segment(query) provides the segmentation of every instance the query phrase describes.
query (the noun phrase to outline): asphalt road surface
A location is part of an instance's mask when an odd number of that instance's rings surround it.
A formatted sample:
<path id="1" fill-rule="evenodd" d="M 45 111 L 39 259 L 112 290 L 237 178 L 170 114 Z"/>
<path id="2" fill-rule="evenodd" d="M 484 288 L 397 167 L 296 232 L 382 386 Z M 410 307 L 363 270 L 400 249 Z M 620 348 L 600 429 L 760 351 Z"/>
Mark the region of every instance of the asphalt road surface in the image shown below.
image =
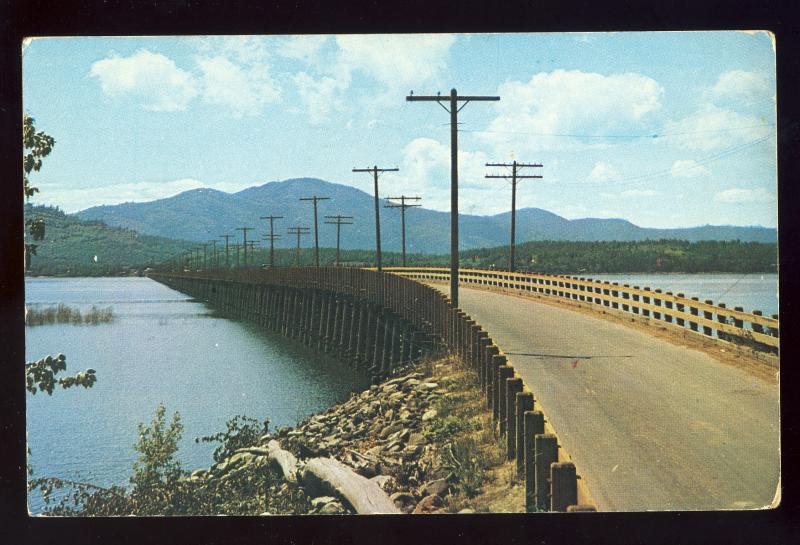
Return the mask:
<path id="1" fill-rule="evenodd" d="M 602 511 L 754 509 L 770 505 L 779 484 L 779 387 L 719 362 L 701 352 L 678 346 L 612 322 L 525 299 L 461 287 L 459 305 L 483 327 L 506 354 L 535 395 Z"/>

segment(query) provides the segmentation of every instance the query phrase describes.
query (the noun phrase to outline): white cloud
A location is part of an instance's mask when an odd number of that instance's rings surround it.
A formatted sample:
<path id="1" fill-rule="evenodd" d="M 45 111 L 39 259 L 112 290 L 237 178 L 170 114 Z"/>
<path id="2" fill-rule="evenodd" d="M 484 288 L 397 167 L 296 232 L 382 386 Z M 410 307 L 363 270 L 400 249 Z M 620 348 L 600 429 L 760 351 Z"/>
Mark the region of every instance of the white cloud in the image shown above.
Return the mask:
<path id="1" fill-rule="evenodd" d="M 408 194 L 418 194 L 424 197 L 425 207 L 446 211 L 450 209 L 450 146 L 429 138 L 415 138 L 404 147 L 398 173 L 393 176 L 392 185 L 403 189 Z M 491 213 L 498 211 L 497 200 L 492 198 L 496 193 L 498 186 L 493 186 L 484 179 L 488 157 L 484 152 L 460 150 L 458 154 L 459 166 L 459 175 L 460 201 L 465 207 L 471 202 L 477 202 L 478 206 L 472 206 L 473 213 Z"/>
<path id="2" fill-rule="evenodd" d="M 449 49 L 455 41 L 455 36 L 447 34 L 426 34 L 422 35 L 344 35 L 336 37 L 336 42 L 341 51 L 340 62 L 352 70 L 362 70 L 389 88 L 410 87 L 427 83 L 436 78 L 445 69 Z"/>
<path id="3" fill-rule="evenodd" d="M 584 147 L 598 141 L 578 137 L 570 138 L 564 135 L 601 135 L 620 132 L 641 133 L 647 115 L 659 109 L 664 90 L 654 79 L 635 73 L 605 75 L 574 70 L 560 70 L 535 74 L 529 82 L 509 81 L 499 86 L 497 94 L 502 98 L 496 105 L 499 114 L 480 137 L 506 152 L 510 149 L 536 150 L 572 147 Z"/>
<path id="4" fill-rule="evenodd" d="M 206 102 L 229 107 L 235 116 L 260 113 L 264 105 L 277 100 L 280 94 L 270 77 L 266 65 L 258 63 L 251 66 L 236 64 L 223 54 L 208 58 L 197 57 L 196 61 L 203 75 L 203 97 Z"/>
<path id="5" fill-rule="evenodd" d="M 602 162 L 597 162 L 589 174 L 589 178 L 592 180 L 604 182 L 618 178 L 619 174 L 617 170 L 611 165 L 601 161 Z"/>
<path id="6" fill-rule="evenodd" d="M 435 83 L 446 66 L 449 50 L 456 38 L 451 35 L 342 35 L 335 38 L 336 49 L 330 56 L 330 61 L 323 64 L 320 59 L 326 37 L 300 37 L 284 42 L 279 51 L 280 55 L 304 60 L 309 66 L 309 70 L 299 71 L 293 78 L 313 124 L 318 124 L 326 120 L 331 112 L 344 110 L 344 103 L 341 99 L 342 94 L 349 89 L 356 74 L 370 78 L 380 84 L 381 90 L 366 102 L 367 109 L 382 108 L 390 104 L 399 103 L 397 96 L 416 87 Z"/>
<path id="7" fill-rule="evenodd" d="M 88 75 L 98 78 L 103 92 L 112 97 L 128 95 L 137 97 L 142 100 L 144 109 L 154 111 L 178 111 L 185 110 L 189 102 L 199 93 L 198 82 L 190 73 L 177 67 L 174 61 L 161 54 L 152 52 L 146 49 L 141 49 L 128 57 L 122 57 L 115 55 L 93 63 Z"/>
<path id="8" fill-rule="evenodd" d="M 266 42 L 263 37 L 253 36 L 215 36 L 198 38 L 195 44 L 198 51 L 201 55 L 207 57 L 224 56 L 240 64 L 253 64 L 266 62 L 269 56 Z"/>
<path id="9" fill-rule="evenodd" d="M 726 100 L 747 101 L 751 102 L 760 100 L 765 101 L 771 98 L 775 94 L 762 74 L 740 70 L 734 70 L 722 73 L 713 87 L 705 91 L 704 96 L 707 100 L 715 101 Z"/>
<path id="10" fill-rule="evenodd" d="M 679 121 L 666 123 L 665 135 L 669 136 L 669 142 L 679 148 L 707 151 L 729 147 L 765 136 L 775 129 L 765 125 L 765 120 L 724 109 L 712 104 L 707 104 L 694 114 Z"/>
<path id="11" fill-rule="evenodd" d="M 317 65 L 319 61 L 320 52 L 329 40 L 329 36 L 319 35 L 301 35 L 290 37 L 280 43 L 277 49 L 277 53 L 284 57 L 294 59 L 301 60 L 312 65 Z"/>
<path id="12" fill-rule="evenodd" d="M 300 98 L 305 105 L 311 123 L 317 125 L 327 120 L 331 111 L 344 109 L 339 93 L 347 88 L 350 83 L 349 79 L 337 79 L 326 75 L 316 79 L 305 72 L 300 72 L 292 78 L 297 87 Z"/>
<path id="13" fill-rule="evenodd" d="M 625 199 L 631 199 L 646 198 L 653 197 L 661 195 L 661 192 L 654 190 L 625 190 L 620 193 L 618 197 Z"/>
<path id="14" fill-rule="evenodd" d="M 726 190 L 716 193 L 714 197 L 714 201 L 719 202 L 733 204 L 755 203 L 762 202 L 770 202 L 774 200 L 774 195 L 770 194 L 765 188 L 751 189 L 731 188 Z"/>
<path id="15" fill-rule="evenodd" d="M 676 160 L 673 164 L 670 171 L 672 177 L 681 178 L 691 178 L 701 176 L 705 176 L 709 174 L 709 170 L 704 166 L 699 164 L 693 160 Z"/>

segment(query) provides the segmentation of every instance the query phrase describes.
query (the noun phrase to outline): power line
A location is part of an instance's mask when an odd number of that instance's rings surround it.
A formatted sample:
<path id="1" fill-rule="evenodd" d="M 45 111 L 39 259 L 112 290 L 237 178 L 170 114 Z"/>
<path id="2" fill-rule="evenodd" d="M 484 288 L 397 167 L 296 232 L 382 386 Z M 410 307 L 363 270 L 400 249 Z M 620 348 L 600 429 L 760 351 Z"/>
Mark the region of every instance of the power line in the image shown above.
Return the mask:
<path id="1" fill-rule="evenodd" d="M 443 99 L 440 95 L 434 96 L 414 96 L 412 90 L 406 101 L 426 101 L 435 102 L 450 114 L 451 136 L 451 240 L 450 295 L 452 307 L 458 308 L 458 267 L 459 263 L 458 244 L 458 159 L 457 155 L 458 145 L 458 112 L 470 102 L 475 101 L 500 101 L 500 96 L 459 96 L 456 89 L 452 87 L 449 98 L 449 108 L 443 104 Z M 459 108 L 459 101 L 463 103 Z"/>
<path id="2" fill-rule="evenodd" d="M 541 175 L 518 175 L 518 168 L 542 167 L 542 164 L 533 164 L 519 163 L 515 160 L 511 164 L 503 163 L 486 163 L 486 167 L 511 167 L 512 171 L 511 175 L 486 175 L 485 178 L 490 179 L 502 179 L 506 180 L 511 179 L 512 189 L 511 220 L 510 230 L 509 261 L 509 269 L 512 273 L 515 269 L 515 234 L 516 212 L 516 189 L 518 181 L 524 179 L 542 179 Z"/>
<path id="3" fill-rule="evenodd" d="M 387 208 L 400 208 L 401 214 L 401 230 L 402 252 L 402 266 L 406 267 L 406 234 L 405 209 L 413 207 L 420 207 L 422 204 L 407 204 L 406 201 L 418 201 L 422 199 L 419 197 L 410 197 L 403 195 L 399 197 L 389 197 L 386 199 L 390 201 L 395 200 L 401 200 L 400 204 L 390 203 L 384 206 Z"/>
<path id="4" fill-rule="evenodd" d="M 681 136 L 695 134 L 703 134 L 723 132 L 728 132 L 766 127 L 775 127 L 774 123 L 763 124 L 729 128 L 692 131 L 660 133 L 640 134 L 589 134 L 567 133 L 555 133 L 523 131 L 505 131 L 482 129 L 458 129 L 458 132 L 497 134 L 513 134 L 554 137 L 583 138 L 608 139 L 656 139 L 675 136 Z"/>
<path id="5" fill-rule="evenodd" d="M 380 228 L 380 216 L 379 195 L 378 182 L 379 174 L 385 172 L 396 172 L 400 170 L 397 168 L 378 168 L 376 165 L 371 168 L 362 169 L 354 168 L 353 167 L 352 172 L 369 172 L 373 174 L 374 186 L 375 225 L 376 231 L 376 267 L 378 271 L 382 271 L 381 243 Z"/>
<path id="6" fill-rule="evenodd" d="M 351 225 L 354 223 L 346 220 L 352 220 L 354 216 L 333 215 L 328 216 L 324 217 L 332 219 L 335 221 L 326 221 L 325 224 L 334 224 L 337 226 L 336 245 L 336 267 L 339 267 L 340 259 L 340 231 L 342 225 Z"/>
<path id="7" fill-rule="evenodd" d="M 319 252 L 318 233 L 317 210 L 317 202 L 321 200 L 331 200 L 327 197 L 319 197 L 315 195 L 305 198 L 301 198 L 298 200 L 305 201 L 313 201 L 314 221 L 314 230 L 315 252 L 315 266 L 319 268 Z"/>

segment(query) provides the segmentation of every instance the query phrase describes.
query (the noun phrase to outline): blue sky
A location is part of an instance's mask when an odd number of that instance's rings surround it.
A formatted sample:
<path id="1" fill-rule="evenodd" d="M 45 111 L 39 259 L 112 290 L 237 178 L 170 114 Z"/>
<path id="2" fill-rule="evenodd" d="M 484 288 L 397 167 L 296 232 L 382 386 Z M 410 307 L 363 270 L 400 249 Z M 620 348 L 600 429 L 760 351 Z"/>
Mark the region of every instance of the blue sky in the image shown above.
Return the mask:
<path id="1" fill-rule="evenodd" d="M 646 227 L 677 227 L 708 224 L 777 226 L 775 59 L 771 37 L 764 32 L 534 34 L 107 38 L 36 38 L 23 48 L 23 110 L 36 119 L 37 128 L 55 137 L 55 149 L 32 179 L 42 192 L 32 202 L 55 204 L 70 212 L 100 204 L 153 200 L 202 186 L 231 192 L 275 180 L 311 176 L 372 191 L 369 175 L 351 173 L 352 167 L 399 167 L 400 172 L 383 176 L 381 194 L 419 195 L 427 208 L 449 211 L 449 115 L 435 103 L 405 102 L 406 94 L 447 94 L 452 86 L 462 94 L 501 96 L 499 103 L 470 103 L 459 113 L 460 211 L 490 215 L 510 208 L 510 184 L 482 177 L 502 170 L 484 167 L 485 162 L 542 162 L 541 179 L 519 183 L 517 207 L 540 207 L 566 217 L 621 217 Z"/>

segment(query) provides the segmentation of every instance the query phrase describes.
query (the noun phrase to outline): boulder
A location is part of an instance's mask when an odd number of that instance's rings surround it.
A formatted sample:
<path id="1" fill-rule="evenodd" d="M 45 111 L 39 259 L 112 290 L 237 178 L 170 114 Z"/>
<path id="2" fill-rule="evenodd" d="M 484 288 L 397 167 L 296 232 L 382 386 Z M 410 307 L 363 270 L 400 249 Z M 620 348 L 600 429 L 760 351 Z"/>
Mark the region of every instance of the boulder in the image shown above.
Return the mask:
<path id="1" fill-rule="evenodd" d="M 437 495 L 443 498 L 446 497 L 450 490 L 450 484 L 444 479 L 435 479 L 437 480 L 430 481 L 423 486 L 421 491 L 425 496 L 432 495 Z"/>
<path id="2" fill-rule="evenodd" d="M 416 505 L 416 501 L 413 495 L 407 492 L 396 492 L 389 497 L 394 503 L 394 504 L 402 513 L 408 514 L 414 511 Z"/>
<path id="3" fill-rule="evenodd" d="M 425 514 L 434 513 L 440 510 L 444 507 L 444 501 L 439 495 L 428 495 L 419 502 L 414 509 L 413 514 Z"/>

